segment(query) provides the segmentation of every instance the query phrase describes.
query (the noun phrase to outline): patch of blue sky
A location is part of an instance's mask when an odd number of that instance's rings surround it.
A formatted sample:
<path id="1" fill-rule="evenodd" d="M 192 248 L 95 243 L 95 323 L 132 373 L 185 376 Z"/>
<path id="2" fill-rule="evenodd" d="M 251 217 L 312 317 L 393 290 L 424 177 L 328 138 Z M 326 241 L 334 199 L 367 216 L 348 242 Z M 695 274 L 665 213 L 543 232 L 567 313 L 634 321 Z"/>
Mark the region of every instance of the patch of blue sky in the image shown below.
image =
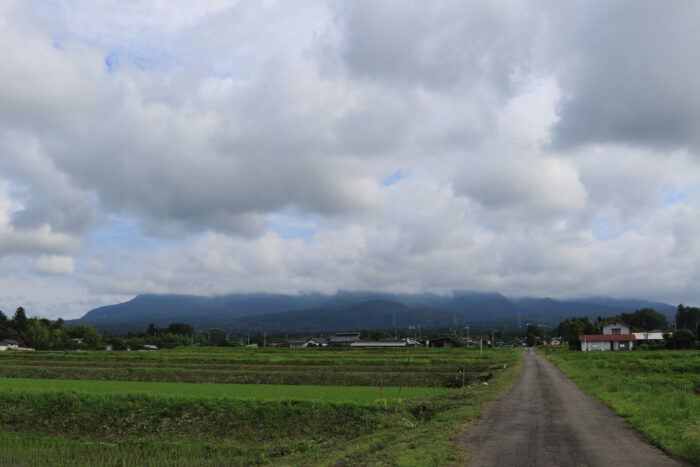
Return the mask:
<path id="1" fill-rule="evenodd" d="M 100 228 L 94 230 L 87 234 L 86 239 L 86 249 L 91 249 L 99 251 L 109 251 L 114 252 L 125 251 L 150 251 L 170 245 L 174 241 L 166 239 L 151 237 L 144 234 L 142 230 L 134 219 L 120 217 L 110 219 L 107 224 Z"/>
<path id="2" fill-rule="evenodd" d="M 399 169 L 390 175 L 385 177 L 381 181 L 382 185 L 387 187 L 392 186 L 409 176 L 411 172 L 405 172 Z"/>
<path id="3" fill-rule="evenodd" d="M 314 236 L 319 230 L 319 216 L 315 214 L 302 214 L 291 209 L 288 209 L 279 213 L 270 214 L 266 217 L 267 223 L 267 229 L 281 237 L 287 239 L 298 238 L 302 239 L 307 243 L 311 242 Z"/>
<path id="4" fill-rule="evenodd" d="M 105 57 L 104 61 L 107 68 L 108 73 L 112 73 L 118 68 L 119 64 L 119 55 L 113 51 L 108 53 Z"/>
<path id="5" fill-rule="evenodd" d="M 681 187 L 669 185 L 663 185 L 660 189 L 663 199 L 663 203 L 667 205 L 673 205 L 689 201 L 700 192 L 700 185 L 693 185 L 685 187 Z"/>
<path id="6" fill-rule="evenodd" d="M 611 229 L 607 221 L 601 216 L 596 216 L 594 220 L 593 232 L 597 239 L 604 241 L 608 241 L 615 240 L 625 233 L 635 230 L 634 228 L 630 226 L 624 227 L 620 229 Z"/>

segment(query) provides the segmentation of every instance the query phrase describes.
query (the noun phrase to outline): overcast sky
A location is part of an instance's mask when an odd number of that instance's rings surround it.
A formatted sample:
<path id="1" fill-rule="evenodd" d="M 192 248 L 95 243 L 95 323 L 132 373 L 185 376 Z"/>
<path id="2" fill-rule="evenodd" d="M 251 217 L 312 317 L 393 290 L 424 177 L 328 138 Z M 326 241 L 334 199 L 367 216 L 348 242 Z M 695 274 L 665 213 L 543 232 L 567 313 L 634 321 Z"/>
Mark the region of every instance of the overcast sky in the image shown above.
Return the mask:
<path id="1" fill-rule="evenodd" d="M 334 292 L 339 289 L 447 293 L 453 290 L 497 291 L 512 296 L 582 297 L 600 295 L 700 304 L 700 32 L 700 1 L 683 1 L 369 1 L 73 1 L 0 1 L 0 309 L 10 316 L 20 304 L 33 316 L 74 318 L 97 306 L 127 300 L 139 293 Z"/>

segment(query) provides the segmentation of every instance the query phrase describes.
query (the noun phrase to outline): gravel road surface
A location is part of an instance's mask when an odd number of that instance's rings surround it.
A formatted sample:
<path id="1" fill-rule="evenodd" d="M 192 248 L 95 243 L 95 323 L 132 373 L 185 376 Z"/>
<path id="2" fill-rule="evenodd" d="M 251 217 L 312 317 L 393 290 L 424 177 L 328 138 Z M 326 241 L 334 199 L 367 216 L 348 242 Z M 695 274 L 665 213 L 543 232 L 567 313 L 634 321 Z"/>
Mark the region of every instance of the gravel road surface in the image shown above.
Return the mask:
<path id="1" fill-rule="evenodd" d="M 519 378 L 503 399 L 488 406 L 482 419 L 469 429 L 459 443 L 472 454 L 470 466 L 673 466 L 682 465 L 656 448 L 647 444 L 634 432 L 624 427 L 623 420 L 610 409 L 584 393 L 550 362 L 530 349 L 525 349 L 523 369 Z"/>

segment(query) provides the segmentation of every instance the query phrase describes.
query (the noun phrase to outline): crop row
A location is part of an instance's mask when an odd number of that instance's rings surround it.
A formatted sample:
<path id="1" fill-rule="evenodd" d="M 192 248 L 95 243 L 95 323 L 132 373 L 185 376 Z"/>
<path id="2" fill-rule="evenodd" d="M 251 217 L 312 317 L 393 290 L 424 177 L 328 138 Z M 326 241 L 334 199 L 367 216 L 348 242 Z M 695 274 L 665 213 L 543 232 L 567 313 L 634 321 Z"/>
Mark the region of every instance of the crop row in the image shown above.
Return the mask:
<path id="1" fill-rule="evenodd" d="M 264 446 L 248 446 L 142 442 L 136 441 L 117 443 L 112 443 L 41 436 L 30 436 L 14 434 L 0 434 L 0 452 L 2 452 L 2 465 L 20 465 L 42 466 L 109 465 L 172 466 L 192 465 L 205 466 L 229 466 L 233 463 L 242 465 L 263 464 L 271 457 L 307 451 L 309 446 L 307 442 L 281 443 L 275 450 Z"/>
<path id="2" fill-rule="evenodd" d="M 345 365 L 352 364 L 368 366 L 383 365 L 401 365 L 410 359 L 412 365 L 454 364 L 459 363 L 475 364 L 480 362 L 503 363 L 514 359 L 517 352 L 513 349 L 485 350 L 482 358 L 477 349 L 466 350 L 462 349 L 422 349 L 382 350 L 376 349 L 343 351 L 307 349 L 287 349 L 283 352 L 277 349 L 271 350 L 232 349 L 228 351 L 190 354 L 174 351 L 142 352 L 39 352 L 20 354 L 13 352 L 0 352 L 0 362 L 16 359 L 71 360 L 86 362 L 108 361 L 113 362 L 140 362 L 192 364 L 256 364 Z"/>
<path id="3" fill-rule="evenodd" d="M 312 369 L 326 372 L 341 371 L 353 371 L 394 372 L 410 370 L 412 372 L 459 371 L 465 365 L 472 371 L 484 371 L 495 366 L 483 360 L 477 362 L 471 361 L 456 361 L 448 363 L 420 363 L 408 360 L 400 363 L 368 365 L 362 364 L 346 364 L 342 365 L 330 364 L 268 363 L 264 362 L 248 363 L 235 362 L 195 363 L 184 361 L 166 361 L 158 362 L 138 360 L 93 360 L 79 361 L 68 359 L 24 358 L 20 355 L 9 358 L 0 359 L 0 366 L 21 366 L 52 367 L 56 368 L 67 367 L 94 368 L 142 368 L 155 370 L 166 369 L 198 370 L 205 369 L 216 371 L 253 371 L 257 370 L 276 371 L 282 370 L 291 371 L 306 371 Z"/>
<path id="4" fill-rule="evenodd" d="M 158 382 L 259 384 L 290 385 L 311 384 L 327 386 L 377 386 L 450 387 L 462 385 L 462 374 L 456 371 L 444 372 L 380 372 L 342 371 L 326 372 L 312 369 L 304 371 L 287 371 L 283 370 L 271 372 L 266 370 L 244 371 L 222 371 L 170 369 L 157 371 L 153 369 L 133 368 L 65 368 L 8 366 L 0 368 L 0 377 L 11 378 L 32 378 L 90 380 Z M 464 383 L 469 383 L 478 379 L 487 378 L 490 372 L 473 372 L 467 371 L 464 375 Z"/>

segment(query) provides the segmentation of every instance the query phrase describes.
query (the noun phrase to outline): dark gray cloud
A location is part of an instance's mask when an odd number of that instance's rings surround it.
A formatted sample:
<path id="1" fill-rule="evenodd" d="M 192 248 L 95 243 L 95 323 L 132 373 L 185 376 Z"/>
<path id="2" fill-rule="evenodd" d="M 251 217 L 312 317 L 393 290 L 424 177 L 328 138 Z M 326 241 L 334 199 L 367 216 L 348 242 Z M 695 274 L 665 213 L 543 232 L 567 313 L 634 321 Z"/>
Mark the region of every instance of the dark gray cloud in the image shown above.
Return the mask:
<path id="1" fill-rule="evenodd" d="M 562 97 L 558 111 L 560 119 L 553 127 L 554 144 L 559 147 L 569 147 L 578 145 L 615 143 L 671 149 L 686 148 L 696 152 L 700 149 L 700 140 L 697 129 L 700 125 L 700 63 L 695 59 L 700 43 L 700 32 L 695 21 L 700 15 L 700 5 L 696 1 L 662 3 L 651 1 L 616 1 L 580 4 L 568 11 L 569 17 L 562 17 L 561 39 L 565 47 L 557 51 L 561 67 L 559 75 Z"/>
<path id="2" fill-rule="evenodd" d="M 529 9 L 515 2 L 487 3 L 452 1 L 429 3 L 418 1 L 397 1 L 361 1 L 344 4 L 339 21 L 343 28 L 342 41 L 342 55 L 349 69 L 358 76 L 412 86 L 418 85 L 429 88 L 482 87 L 486 90 L 494 89 L 505 95 L 512 93 L 519 77 L 531 73 L 531 50 L 538 42 L 538 32 Z"/>

